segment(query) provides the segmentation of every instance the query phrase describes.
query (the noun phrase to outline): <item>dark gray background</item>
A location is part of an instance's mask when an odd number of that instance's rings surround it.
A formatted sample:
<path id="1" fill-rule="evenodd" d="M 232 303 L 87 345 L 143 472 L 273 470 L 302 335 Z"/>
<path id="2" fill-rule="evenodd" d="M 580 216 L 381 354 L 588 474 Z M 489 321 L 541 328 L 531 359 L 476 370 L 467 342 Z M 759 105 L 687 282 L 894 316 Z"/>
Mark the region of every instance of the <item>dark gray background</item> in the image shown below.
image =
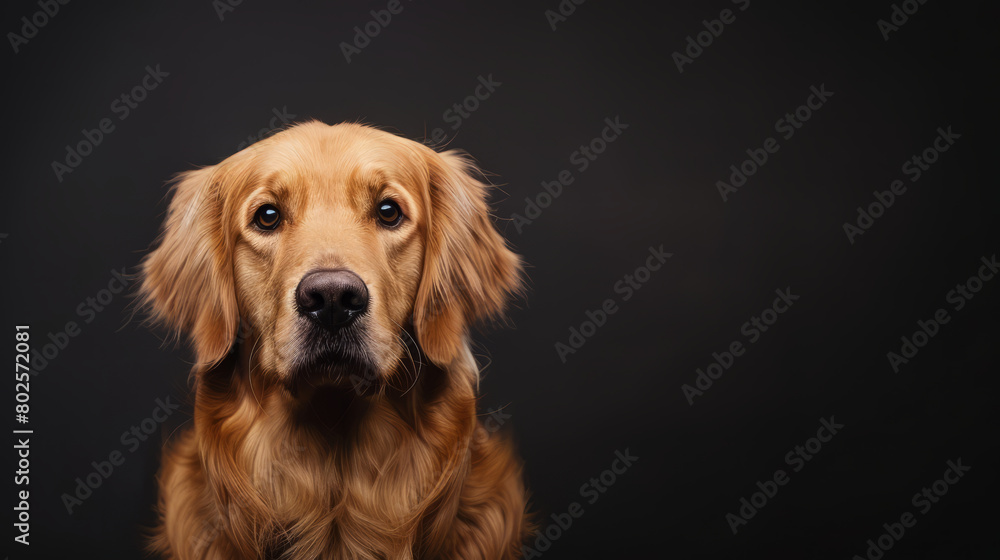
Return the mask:
<path id="1" fill-rule="evenodd" d="M 573 151 L 602 132 L 604 118 L 618 116 L 630 127 L 522 234 L 503 220 L 497 224 L 530 264 L 530 292 L 511 314 L 513 329 L 488 330 L 476 337 L 486 363 L 482 410 L 504 406 L 526 464 L 534 505 L 545 518 L 581 501 L 585 512 L 542 556 L 559 558 L 672 557 L 685 558 L 851 558 L 912 507 L 911 496 L 941 477 L 948 460 L 962 459 L 971 469 L 884 558 L 980 558 L 997 549 L 996 358 L 1000 280 L 989 283 L 897 374 L 885 356 L 945 303 L 945 294 L 999 249 L 995 146 L 995 21 L 985 2 L 928 2 L 885 42 L 875 22 L 893 10 L 888 0 L 857 8 L 841 3 L 753 2 L 682 74 L 669 57 L 724 9 L 738 9 L 728 1 L 641 4 L 586 2 L 553 31 L 543 13 L 557 4 L 410 2 L 349 65 L 338 47 L 387 3 L 243 2 L 220 21 L 211 2 L 69 3 L 16 54 L 7 49 L 5 223 L 0 226 L 5 328 L 29 322 L 35 348 L 78 316 L 76 306 L 108 285 L 111 270 L 135 266 L 156 235 L 165 207 L 165 183 L 174 172 L 217 162 L 269 122 L 273 108 L 331 123 L 361 119 L 418 140 L 444 123 L 443 111 L 474 92 L 480 74 L 503 84 L 466 120 L 449 146 L 468 150 L 502 187 L 494 195 L 497 217 L 507 219 L 565 168 Z M 140 527 L 151 524 L 160 444 L 190 413 L 186 405 L 69 516 L 59 497 L 121 445 L 120 434 L 149 415 L 159 397 L 186 402 L 187 350 L 168 347 L 128 314 L 128 298 L 119 295 L 32 380 L 31 548 L 12 545 L 10 557 L 141 557 Z M 740 335 L 740 326 L 771 303 L 774 289 L 788 287 L 802 298 L 691 407 L 680 388 Z M 841 228 L 896 178 L 904 161 L 932 144 L 938 126 L 950 126 L 962 137 L 852 246 Z M 806 101 L 810 86 L 824 84 L 835 95 L 725 204 L 714 185 L 771 135 L 775 121 Z M 563 365 L 553 347 L 606 298 L 618 298 L 613 284 L 644 262 L 648 247 L 661 245 L 674 256 Z M 734 536 L 725 519 L 804 442 L 830 414 L 846 427 Z M 117 128 L 60 183 L 49 166 L 107 116 Z M 122 122 L 109 105 L 158 63 L 170 75 Z M 580 487 L 626 449 L 640 458 L 592 505 L 580 496 Z M 34 2 L 10 2 L 3 7 L 3 31 L 17 31 L 38 7 Z"/>

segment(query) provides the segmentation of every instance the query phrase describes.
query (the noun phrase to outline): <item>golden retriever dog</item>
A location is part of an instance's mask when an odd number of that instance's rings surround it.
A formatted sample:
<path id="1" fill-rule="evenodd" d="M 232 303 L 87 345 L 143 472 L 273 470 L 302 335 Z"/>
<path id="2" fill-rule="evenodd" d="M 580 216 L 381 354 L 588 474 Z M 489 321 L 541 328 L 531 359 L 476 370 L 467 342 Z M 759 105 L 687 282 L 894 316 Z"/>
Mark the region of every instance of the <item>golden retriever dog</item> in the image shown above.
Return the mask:
<path id="1" fill-rule="evenodd" d="M 487 191 L 471 161 L 453 151 L 439 153 L 419 143 L 359 124 L 328 125 L 314 121 L 294 126 L 241 151 L 218 164 L 182 174 L 177 179 L 159 243 L 142 262 L 140 296 L 152 321 L 189 338 L 195 354 L 193 425 L 165 447 L 159 482 L 159 522 L 150 548 L 170 559 L 503 559 L 519 557 L 529 526 L 520 462 L 507 439 L 486 430 L 476 417 L 479 369 L 470 349 L 469 329 L 478 320 L 497 317 L 521 286 L 522 264 L 493 226 L 487 207 Z"/>

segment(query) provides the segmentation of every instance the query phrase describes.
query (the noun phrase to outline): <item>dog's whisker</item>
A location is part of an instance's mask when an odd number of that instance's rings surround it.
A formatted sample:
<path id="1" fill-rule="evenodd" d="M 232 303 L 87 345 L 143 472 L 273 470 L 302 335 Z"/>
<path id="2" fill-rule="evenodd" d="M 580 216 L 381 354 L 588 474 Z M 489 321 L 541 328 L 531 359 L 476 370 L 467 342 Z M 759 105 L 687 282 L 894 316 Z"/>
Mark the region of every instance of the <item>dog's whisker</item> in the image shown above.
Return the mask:
<path id="1" fill-rule="evenodd" d="M 401 335 L 396 334 L 398 338 L 406 351 L 415 370 L 413 382 L 401 395 L 405 395 L 417 384 L 422 368 L 423 364 L 421 351 L 419 345 L 410 333 L 398 323 L 394 320 L 390 319 L 400 330 L 404 334 L 409 338 L 417 352 L 419 359 L 415 361 L 410 350 L 410 345 L 403 340 Z"/>
<path id="2" fill-rule="evenodd" d="M 403 356 L 403 354 L 393 356 L 392 363 L 388 365 L 388 371 L 399 373 L 405 378 L 406 368 Z M 395 333 L 394 339 L 406 353 L 412 364 L 413 362 L 412 355 L 407 347 L 404 339 L 399 335 Z M 401 388 L 396 387 L 393 383 L 398 375 L 390 375 L 387 381 L 394 389 L 401 390 Z"/>
<path id="3" fill-rule="evenodd" d="M 172 430 L 171 432 L 164 441 L 170 441 L 172 438 L 174 433 L 176 433 L 179 429 L 183 427 L 187 424 L 193 421 L 193 418 L 189 418 L 183 422 Z"/>
<path id="4" fill-rule="evenodd" d="M 261 399 L 256 394 L 253 385 L 254 363 L 254 355 L 258 345 L 261 340 L 262 336 L 257 336 L 251 348 L 248 359 L 248 382 L 250 387 L 251 393 L 255 400 L 258 406 L 258 408 L 266 414 L 270 414 L 263 406 Z"/>

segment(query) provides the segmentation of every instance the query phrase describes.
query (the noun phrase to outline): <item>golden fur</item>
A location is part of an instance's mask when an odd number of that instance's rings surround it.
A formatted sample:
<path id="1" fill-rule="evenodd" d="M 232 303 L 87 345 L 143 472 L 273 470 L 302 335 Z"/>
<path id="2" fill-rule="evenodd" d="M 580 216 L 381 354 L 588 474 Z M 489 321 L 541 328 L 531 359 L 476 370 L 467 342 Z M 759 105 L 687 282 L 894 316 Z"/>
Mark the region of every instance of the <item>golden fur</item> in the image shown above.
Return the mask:
<path id="1" fill-rule="evenodd" d="M 520 285 L 521 263 L 489 221 L 485 185 L 474 178 L 475 167 L 456 152 L 437 153 L 420 144 L 366 126 L 310 122 L 287 129 L 236 154 L 217 165 L 182 174 L 177 181 L 159 244 L 143 261 L 140 295 L 153 320 L 190 339 L 196 357 L 193 426 L 166 447 L 160 477 L 159 524 L 150 548 L 172 559 L 272 558 L 293 559 L 516 559 L 529 528 L 520 463 L 506 439 L 487 432 L 476 419 L 478 368 L 469 347 L 468 328 L 477 320 L 497 316 Z M 302 357 L 309 350 L 292 295 L 304 274 L 318 268 L 347 268 L 363 279 L 370 293 L 369 310 L 351 351 L 372 363 L 370 371 L 345 370 L 318 376 L 303 374 Z M 398 203 L 407 219 L 396 229 L 379 228 L 372 208 L 387 196 Z M 263 204 L 277 205 L 283 214 L 280 229 L 264 234 L 252 227 L 254 211 Z"/>

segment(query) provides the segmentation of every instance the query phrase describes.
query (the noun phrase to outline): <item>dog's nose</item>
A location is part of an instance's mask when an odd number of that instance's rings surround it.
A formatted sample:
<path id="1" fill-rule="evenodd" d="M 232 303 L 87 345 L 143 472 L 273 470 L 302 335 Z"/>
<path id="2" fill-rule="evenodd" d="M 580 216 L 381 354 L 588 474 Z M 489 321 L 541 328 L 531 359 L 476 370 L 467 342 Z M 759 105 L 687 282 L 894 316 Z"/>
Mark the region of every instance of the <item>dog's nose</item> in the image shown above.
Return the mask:
<path id="1" fill-rule="evenodd" d="M 367 309 L 369 298 L 367 287 L 361 278 L 352 271 L 342 270 L 321 270 L 310 272 L 303 277 L 296 291 L 296 302 L 300 313 L 306 315 L 328 330 L 334 331 L 349 324 Z"/>

